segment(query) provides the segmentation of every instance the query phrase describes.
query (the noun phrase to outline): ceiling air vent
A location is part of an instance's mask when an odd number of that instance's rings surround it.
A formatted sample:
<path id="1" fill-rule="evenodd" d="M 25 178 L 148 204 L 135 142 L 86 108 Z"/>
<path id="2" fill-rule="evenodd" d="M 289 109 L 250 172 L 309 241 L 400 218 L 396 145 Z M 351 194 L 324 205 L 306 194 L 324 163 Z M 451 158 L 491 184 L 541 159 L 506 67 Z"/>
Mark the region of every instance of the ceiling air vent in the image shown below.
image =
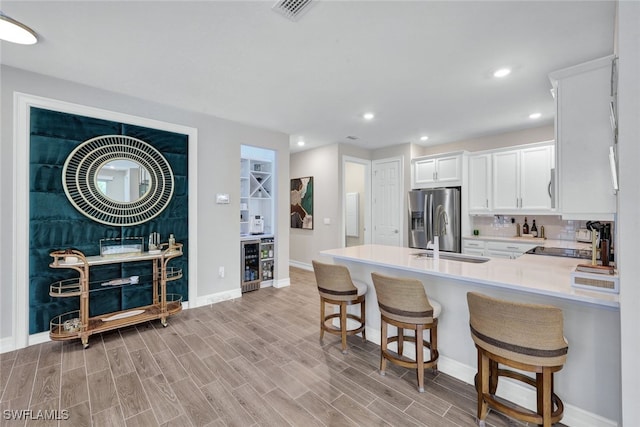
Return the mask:
<path id="1" fill-rule="evenodd" d="M 360 139 L 356 136 L 353 136 L 350 135 L 345 137 L 348 139 L 353 140 L 357 140 Z"/>
<path id="2" fill-rule="evenodd" d="M 281 0 L 276 2 L 272 8 L 273 10 L 282 15 L 288 19 L 292 21 L 297 21 L 309 8 L 313 0 Z"/>

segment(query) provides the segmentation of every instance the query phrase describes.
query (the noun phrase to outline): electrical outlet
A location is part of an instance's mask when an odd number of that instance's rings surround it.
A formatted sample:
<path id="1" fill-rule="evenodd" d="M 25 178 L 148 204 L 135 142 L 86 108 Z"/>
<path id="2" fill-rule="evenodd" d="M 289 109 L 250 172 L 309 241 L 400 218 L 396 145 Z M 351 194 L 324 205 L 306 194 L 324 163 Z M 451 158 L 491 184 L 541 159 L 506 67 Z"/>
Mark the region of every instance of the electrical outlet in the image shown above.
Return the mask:
<path id="1" fill-rule="evenodd" d="M 223 267 L 219 267 L 219 277 L 224 278 L 225 274 L 225 268 Z"/>

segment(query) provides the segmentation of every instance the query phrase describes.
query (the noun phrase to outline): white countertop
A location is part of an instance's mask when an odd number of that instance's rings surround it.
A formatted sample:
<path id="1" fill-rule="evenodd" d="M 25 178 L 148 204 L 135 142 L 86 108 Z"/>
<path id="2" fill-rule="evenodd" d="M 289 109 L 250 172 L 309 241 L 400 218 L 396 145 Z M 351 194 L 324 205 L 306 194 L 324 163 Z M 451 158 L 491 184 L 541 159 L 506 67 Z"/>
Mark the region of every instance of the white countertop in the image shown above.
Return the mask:
<path id="1" fill-rule="evenodd" d="M 571 273 L 578 264 L 585 261 L 580 259 L 525 254 L 516 259 L 489 258 L 487 263 L 475 263 L 419 257 L 413 255 L 424 251 L 419 249 L 378 245 L 363 245 L 322 251 L 320 254 L 340 259 L 416 272 L 515 290 L 615 308 L 619 308 L 619 296 L 615 294 L 571 288 Z"/>
<path id="2" fill-rule="evenodd" d="M 476 236 L 468 235 L 461 238 L 470 240 L 491 241 L 508 242 L 529 244 L 539 246 L 576 249 L 582 249 L 591 250 L 591 243 L 587 243 L 565 240 L 522 237 L 506 237 L 482 235 Z"/>

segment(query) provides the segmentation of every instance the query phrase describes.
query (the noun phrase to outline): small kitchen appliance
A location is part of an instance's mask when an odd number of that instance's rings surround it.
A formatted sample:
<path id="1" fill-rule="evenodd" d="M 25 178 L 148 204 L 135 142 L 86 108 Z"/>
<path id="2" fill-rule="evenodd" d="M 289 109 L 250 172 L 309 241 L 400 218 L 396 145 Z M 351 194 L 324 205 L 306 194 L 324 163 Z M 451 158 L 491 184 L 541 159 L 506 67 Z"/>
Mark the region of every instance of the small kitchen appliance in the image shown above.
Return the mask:
<path id="1" fill-rule="evenodd" d="M 263 215 L 256 215 L 251 219 L 250 224 L 250 233 L 253 234 L 263 234 L 264 232 L 264 220 L 262 216 Z"/>
<path id="2" fill-rule="evenodd" d="M 585 228 L 580 228 L 575 231 L 575 240 L 578 242 L 592 243 L 592 230 Z"/>

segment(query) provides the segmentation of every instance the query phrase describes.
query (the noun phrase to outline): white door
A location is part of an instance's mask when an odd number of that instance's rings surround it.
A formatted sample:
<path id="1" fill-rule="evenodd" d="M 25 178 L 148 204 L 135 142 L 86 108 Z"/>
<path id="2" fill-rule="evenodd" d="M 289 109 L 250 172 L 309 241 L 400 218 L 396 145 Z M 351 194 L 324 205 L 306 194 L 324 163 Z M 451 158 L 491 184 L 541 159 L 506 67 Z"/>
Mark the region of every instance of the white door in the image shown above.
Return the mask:
<path id="1" fill-rule="evenodd" d="M 402 216 L 404 205 L 402 178 L 402 163 L 401 158 L 394 158 L 375 161 L 373 163 L 373 186 L 372 190 L 373 196 L 372 204 L 373 236 L 372 243 L 385 245 L 402 246 Z"/>

